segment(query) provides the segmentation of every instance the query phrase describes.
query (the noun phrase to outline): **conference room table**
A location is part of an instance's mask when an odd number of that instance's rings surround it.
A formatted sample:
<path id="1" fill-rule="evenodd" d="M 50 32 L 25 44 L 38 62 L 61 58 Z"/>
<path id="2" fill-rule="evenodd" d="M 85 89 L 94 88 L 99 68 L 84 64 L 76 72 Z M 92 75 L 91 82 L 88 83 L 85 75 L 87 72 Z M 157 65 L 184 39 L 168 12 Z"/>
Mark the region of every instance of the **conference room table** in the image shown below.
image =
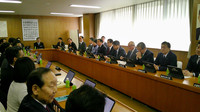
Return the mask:
<path id="1" fill-rule="evenodd" d="M 127 67 L 125 68 L 121 67 L 117 64 L 110 64 L 103 61 L 97 61 L 96 59 L 92 59 L 82 56 L 76 55 L 72 53 L 68 53 L 68 52 L 55 49 L 42 49 L 38 50 L 33 50 L 33 52 L 38 51 L 38 53 L 42 53 L 42 58 L 49 61 L 55 61 L 65 65 L 81 73 L 102 83 L 129 96 L 144 103 L 145 104 L 150 106 L 160 111 L 169 112 L 200 112 L 199 106 L 200 96 L 200 88 L 194 87 L 193 84 L 198 82 L 198 79 L 195 77 L 186 77 L 183 79 L 179 79 L 173 78 L 173 80 L 170 80 L 159 77 L 162 74 L 166 75 L 166 72 L 160 71 L 155 72 L 157 73 L 143 73 L 138 71 L 138 69 L 142 69 L 142 66 L 138 65 L 135 67 Z"/>
<path id="2" fill-rule="evenodd" d="M 71 85 L 69 88 L 66 88 L 66 87 L 63 81 L 64 81 L 64 80 L 66 76 L 68 71 L 64 70 L 65 69 L 57 70 L 55 68 L 56 66 L 52 64 L 50 68 L 54 74 L 60 73 L 61 75 L 56 76 L 57 78 L 57 92 L 55 96 L 55 98 L 57 97 L 61 97 L 67 95 L 69 95 L 73 90 Z M 115 99 L 115 104 L 112 110 L 112 112 L 137 112 L 137 111 L 129 107 L 123 103 L 121 102 L 109 95 L 109 97 L 113 99 L 114 101 Z M 82 84 L 83 86 L 84 81 L 81 79 L 75 76 L 72 81 L 73 85 L 77 86 L 76 87 L 76 89 L 80 87 Z M 47 61 L 43 59 L 42 64 L 36 64 L 37 69 L 39 67 L 45 67 L 47 65 Z M 65 109 L 65 105 L 66 101 L 61 101 L 57 103 L 61 106 L 61 107 Z M 97 88 L 95 88 L 99 91 L 105 94 L 104 92 Z"/>

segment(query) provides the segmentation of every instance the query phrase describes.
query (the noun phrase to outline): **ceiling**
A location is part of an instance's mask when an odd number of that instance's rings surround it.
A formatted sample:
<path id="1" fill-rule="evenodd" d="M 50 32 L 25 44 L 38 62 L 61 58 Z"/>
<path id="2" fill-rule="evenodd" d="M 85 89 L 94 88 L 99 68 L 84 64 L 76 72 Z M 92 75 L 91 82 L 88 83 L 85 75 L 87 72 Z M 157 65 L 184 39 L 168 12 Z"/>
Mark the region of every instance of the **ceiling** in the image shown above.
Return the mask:
<path id="1" fill-rule="evenodd" d="M 156 1 L 154 0 L 22 0 L 22 4 L 16 4 L 4 3 L 0 3 L 0 10 L 12 10 L 16 12 L 10 15 L 32 15 L 51 16 L 60 16 L 58 15 L 51 15 L 50 12 L 65 13 L 73 13 L 79 15 L 85 14 L 88 13 L 97 13 L 109 10 L 123 7 L 132 5 L 137 4 L 153 1 Z M 72 4 L 87 5 L 97 6 L 101 7 L 100 9 L 96 9 L 80 8 L 68 7 Z M 4 13 L 0 13 L 1 14 L 6 14 Z"/>

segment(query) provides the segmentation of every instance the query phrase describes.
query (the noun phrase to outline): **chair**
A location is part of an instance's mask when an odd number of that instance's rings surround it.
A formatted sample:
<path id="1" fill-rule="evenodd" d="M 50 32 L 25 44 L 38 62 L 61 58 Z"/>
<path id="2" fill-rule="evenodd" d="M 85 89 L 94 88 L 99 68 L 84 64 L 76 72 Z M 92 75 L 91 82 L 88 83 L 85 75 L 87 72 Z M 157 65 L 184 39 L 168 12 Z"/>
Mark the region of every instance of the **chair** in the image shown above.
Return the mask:
<path id="1" fill-rule="evenodd" d="M 6 112 L 5 108 L 4 107 L 0 101 L 0 112 Z"/>
<path id="2" fill-rule="evenodd" d="M 177 61 L 177 67 L 182 69 L 182 63 L 183 65 L 182 61 Z"/>

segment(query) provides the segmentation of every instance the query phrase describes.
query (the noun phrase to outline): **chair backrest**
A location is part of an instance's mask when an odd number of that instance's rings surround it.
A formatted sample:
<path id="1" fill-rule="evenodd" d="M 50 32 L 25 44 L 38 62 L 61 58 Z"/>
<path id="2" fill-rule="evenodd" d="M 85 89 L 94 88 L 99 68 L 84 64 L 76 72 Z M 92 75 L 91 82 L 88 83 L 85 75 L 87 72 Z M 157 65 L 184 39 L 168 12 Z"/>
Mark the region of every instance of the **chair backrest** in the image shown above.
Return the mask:
<path id="1" fill-rule="evenodd" d="M 177 67 L 182 69 L 182 63 L 183 65 L 182 61 L 177 61 Z"/>
<path id="2" fill-rule="evenodd" d="M 0 112 L 6 112 L 4 107 L 0 101 Z"/>

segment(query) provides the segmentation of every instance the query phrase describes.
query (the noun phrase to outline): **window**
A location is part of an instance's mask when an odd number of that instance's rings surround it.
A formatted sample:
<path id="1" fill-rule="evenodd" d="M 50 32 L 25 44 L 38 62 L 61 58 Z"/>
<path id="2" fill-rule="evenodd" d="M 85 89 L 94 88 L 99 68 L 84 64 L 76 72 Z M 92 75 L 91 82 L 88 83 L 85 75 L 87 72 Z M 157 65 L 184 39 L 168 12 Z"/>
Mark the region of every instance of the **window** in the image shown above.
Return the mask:
<path id="1" fill-rule="evenodd" d="M 189 13 L 189 0 L 159 0 L 157 1 L 145 3 L 114 10 L 100 13 L 100 18 L 99 33 L 98 37 L 101 37 L 103 34 L 107 39 L 111 38 L 114 40 L 119 40 L 122 45 L 127 45 L 129 41 L 134 41 L 136 44 L 140 42 L 144 42 L 148 48 L 160 48 L 163 41 L 167 41 L 171 43 L 172 50 L 177 50 L 188 51 L 190 42 L 190 36 Z"/>

